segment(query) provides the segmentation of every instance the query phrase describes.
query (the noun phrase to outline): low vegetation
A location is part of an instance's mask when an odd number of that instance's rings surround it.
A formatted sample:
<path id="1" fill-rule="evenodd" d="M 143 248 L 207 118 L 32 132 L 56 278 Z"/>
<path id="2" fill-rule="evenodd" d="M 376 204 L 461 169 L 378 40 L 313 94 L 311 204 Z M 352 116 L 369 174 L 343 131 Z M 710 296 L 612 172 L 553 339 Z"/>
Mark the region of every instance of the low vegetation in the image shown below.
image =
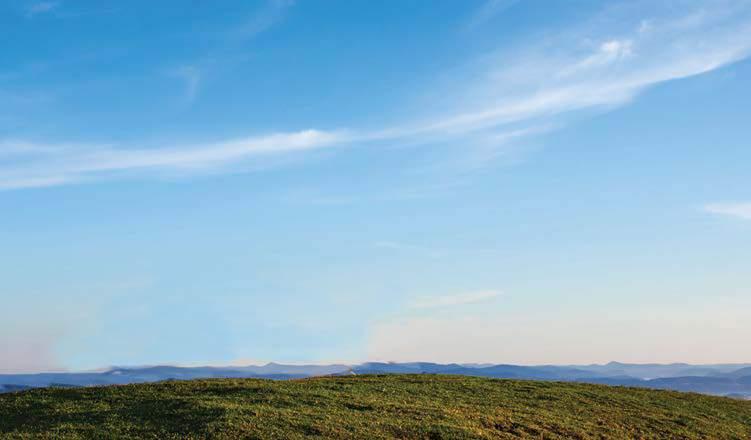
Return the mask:
<path id="1" fill-rule="evenodd" d="M 263 438 L 289 439 L 309 437 L 349 439 L 356 438 L 446 439 L 479 438 L 591 439 L 613 438 L 696 439 L 751 439 L 751 402 L 686 393 L 571 383 L 505 380 L 433 375 L 384 375 L 370 376 L 328 377 L 287 381 L 248 379 L 217 379 L 87 388 L 48 388 L 0 395 L 0 438 L 145 438 L 216 439 Z"/>

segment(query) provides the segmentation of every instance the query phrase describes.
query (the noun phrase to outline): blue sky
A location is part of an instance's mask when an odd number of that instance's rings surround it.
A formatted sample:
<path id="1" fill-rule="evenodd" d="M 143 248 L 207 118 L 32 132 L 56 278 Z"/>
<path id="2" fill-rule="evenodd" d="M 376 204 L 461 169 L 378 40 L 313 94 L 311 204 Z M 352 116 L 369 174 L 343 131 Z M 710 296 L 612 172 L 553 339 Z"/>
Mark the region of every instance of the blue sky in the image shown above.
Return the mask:
<path id="1" fill-rule="evenodd" d="M 743 0 L 607 1 L 366 1 L 144 2 L 5 0 L 0 9 L 0 371 L 28 371 L 96 368 L 110 365 L 407 360 L 522 363 L 657 362 L 750 362 L 746 335 L 751 334 L 751 123 L 751 4 Z"/>

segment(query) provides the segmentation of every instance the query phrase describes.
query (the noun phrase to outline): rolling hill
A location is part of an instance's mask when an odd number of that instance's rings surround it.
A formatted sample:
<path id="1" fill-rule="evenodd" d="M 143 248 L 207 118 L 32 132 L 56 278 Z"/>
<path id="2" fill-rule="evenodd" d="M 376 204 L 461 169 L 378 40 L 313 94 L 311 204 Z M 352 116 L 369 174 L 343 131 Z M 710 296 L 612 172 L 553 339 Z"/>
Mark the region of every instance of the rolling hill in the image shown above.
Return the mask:
<path id="1" fill-rule="evenodd" d="M 284 381 L 252 379 L 214 379 L 82 388 L 43 388 L 0 395 L 0 438 L 257 438 L 394 438 L 417 439 L 462 438 L 526 438 L 567 439 L 572 438 L 751 439 L 751 402 L 693 394 L 564 382 L 503 380 L 474 377 L 424 375 L 386 375 L 336 376 Z"/>

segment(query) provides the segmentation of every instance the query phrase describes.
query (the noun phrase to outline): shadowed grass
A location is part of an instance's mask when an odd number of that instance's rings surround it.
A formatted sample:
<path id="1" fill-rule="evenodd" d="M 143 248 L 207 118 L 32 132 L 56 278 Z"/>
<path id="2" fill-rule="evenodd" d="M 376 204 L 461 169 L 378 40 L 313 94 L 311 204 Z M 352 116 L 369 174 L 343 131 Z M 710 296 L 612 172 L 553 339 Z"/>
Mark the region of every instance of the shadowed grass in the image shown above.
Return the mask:
<path id="1" fill-rule="evenodd" d="M 693 439 L 751 439 L 751 402 L 684 393 L 581 384 L 504 380 L 454 376 L 416 375 L 388 375 L 384 376 L 330 377 L 291 381 L 272 381 L 249 379 L 220 379 L 75 389 L 42 389 L 0 395 L 0 437 L 5 438 L 279 438 L 397 438 L 420 439 L 505 438 L 586 439 L 616 438 Z"/>

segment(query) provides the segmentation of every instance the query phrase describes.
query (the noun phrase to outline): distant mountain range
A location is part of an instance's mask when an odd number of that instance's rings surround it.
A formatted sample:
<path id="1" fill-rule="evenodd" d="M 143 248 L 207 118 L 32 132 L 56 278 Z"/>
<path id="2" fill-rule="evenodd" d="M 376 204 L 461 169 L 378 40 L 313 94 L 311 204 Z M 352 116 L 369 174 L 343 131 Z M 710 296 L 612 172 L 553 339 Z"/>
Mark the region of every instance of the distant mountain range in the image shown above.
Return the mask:
<path id="1" fill-rule="evenodd" d="M 303 378 L 317 376 L 355 374 L 448 374 L 500 378 L 585 382 L 590 383 L 686 391 L 751 399 L 751 364 L 726 364 L 704 365 L 676 364 L 629 364 L 614 362 L 602 365 L 553 365 L 527 366 L 499 364 L 441 364 L 424 362 L 402 363 L 386 363 L 373 362 L 354 365 L 288 365 L 272 363 L 261 366 L 227 367 L 189 367 L 159 366 L 132 368 L 115 368 L 102 372 L 15 374 L 0 374 L 0 392 L 11 392 L 30 388 L 54 386 L 71 387 L 126 384 L 170 380 L 183 380 L 203 378 L 261 378 L 279 380 Z"/>

